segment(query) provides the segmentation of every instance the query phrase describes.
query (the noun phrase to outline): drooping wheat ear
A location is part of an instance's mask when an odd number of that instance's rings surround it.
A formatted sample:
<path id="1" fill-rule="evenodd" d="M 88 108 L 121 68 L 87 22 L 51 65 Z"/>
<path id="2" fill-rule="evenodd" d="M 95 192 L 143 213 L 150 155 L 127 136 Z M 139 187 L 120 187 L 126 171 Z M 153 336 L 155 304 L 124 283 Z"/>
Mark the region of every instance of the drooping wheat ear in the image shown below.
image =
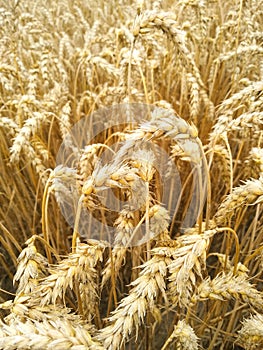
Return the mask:
<path id="1" fill-rule="evenodd" d="M 157 28 L 162 30 L 168 34 L 171 38 L 184 59 L 192 68 L 196 78 L 198 78 L 198 83 L 202 83 L 199 85 L 203 86 L 200 74 L 193 60 L 191 53 L 186 46 L 186 39 L 185 37 L 186 33 L 178 28 L 179 27 L 174 14 L 169 12 L 162 12 L 151 10 L 153 11 L 146 11 L 136 17 L 133 29 L 133 34 L 135 38 L 140 34 L 149 33 L 153 28 Z"/>
<path id="2" fill-rule="evenodd" d="M 173 259 L 172 263 L 168 267 L 170 275 L 169 280 L 169 292 L 171 300 L 175 304 L 179 303 L 180 306 L 188 306 L 191 295 L 192 295 L 196 285 L 197 279 L 203 281 L 203 271 L 206 265 L 206 252 L 209 246 L 210 240 L 216 232 L 216 229 L 204 231 L 202 234 L 186 234 L 176 239 L 178 246 L 174 251 L 172 255 Z"/>
<path id="3" fill-rule="evenodd" d="M 197 112 L 196 108 L 199 104 L 199 100 L 197 104 L 197 97 L 199 98 L 196 91 L 200 91 L 200 97 L 202 97 L 205 102 L 209 101 L 208 105 L 210 110 L 212 103 L 209 98 L 205 89 L 204 88 L 204 84 L 202 80 L 200 72 L 195 62 L 193 52 L 188 49 L 187 44 L 186 36 L 186 32 L 180 29 L 174 14 L 170 12 L 164 12 L 156 10 L 152 10 L 150 11 L 146 11 L 136 17 L 134 24 L 133 30 L 133 34 L 136 39 L 139 34 L 144 34 L 150 32 L 154 28 L 160 29 L 166 33 L 167 33 L 175 45 L 175 47 L 178 51 L 180 53 L 179 58 L 182 62 L 181 61 L 183 67 L 187 67 L 189 81 L 188 81 L 192 91 L 192 98 L 194 95 L 194 102 L 196 102 L 195 108 L 192 111 L 193 115 Z"/>
<path id="4" fill-rule="evenodd" d="M 10 150 L 11 155 L 10 160 L 12 162 L 18 162 L 19 160 L 20 154 L 23 149 L 25 150 L 25 156 L 27 156 L 27 152 L 28 150 L 26 148 L 29 143 L 30 145 L 30 140 L 32 136 L 34 136 L 38 129 L 44 125 L 49 119 L 49 115 L 48 115 L 44 113 L 36 112 L 32 112 L 32 117 L 28 118 L 25 122 L 23 126 L 19 131 L 15 138 L 12 146 Z"/>
<path id="5" fill-rule="evenodd" d="M 61 164 L 54 169 L 50 175 L 50 181 L 51 185 L 48 189 L 48 193 L 54 193 L 57 203 L 61 205 L 66 202 L 71 203 L 74 198 L 74 194 L 78 195 L 76 186 L 77 178 L 77 174 L 75 169 L 67 167 L 63 167 Z"/>
<path id="6" fill-rule="evenodd" d="M 197 128 L 193 125 L 191 125 L 184 120 L 177 116 L 173 111 L 169 110 L 165 110 L 157 107 L 152 111 L 150 120 L 142 123 L 138 129 L 134 130 L 131 134 L 127 134 L 127 140 L 131 143 L 123 146 L 123 154 L 126 155 L 125 151 L 130 147 L 137 141 L 142 139 L 147 140 L 158 139 L 162 137 L 166 137 L 171 139 L 175 141 L 185 139 L 197 139 L 198 135 Z"/>
<path id="7" fill-rule="evenodd" d="M 236 49 L 228 52 L 224 52 L 223 54 L 219 55 L 216 60 L 221 63 L 230 60 L 235 57 L 238 56 L 247 55 L 245 54 L 250 53 L 253 55 L 263 55 L 263 49 L 261 46 L 257 45 L 252 45 L 248 46 L 240 46 Z"/>
<path id="8" fill-rule="evenodd" d="M 177 350 L 198 350 L 199 346 L 198 345 L 198 338 L 195 333 L 192 327 L 188 324 L 187 324 L 185 320 L 180 320 L 174 327 L 174 329 L 172 333 L 166 341 L 164 345 L 161 350 L 165 350 L 169 345 L 169 347 L 173 344 L 175 345 L 174 349 Z"/>
<path id="9" fill-rule="evenodd" d="M 243 132 L 247 130 L 247 129 L 251 129 L 254 131 L 258 130 L 263 123 L 263 112 L 246 112 L 248 113 L 244 113 L 235 119 L 229 122 L 226 129 L 227 132 L 234 131 L 239 131 Z"/>
<path id="10" fill-rule="evenodd" d="M 114 247 L 111 255 L 107 261 L 102 273 L 103 276 L 101 285 L 104 286 L 107 281 L 108 281 L 112 274 L 112 269 L 114 269 L 115 278 L 118 274 L 126 254 L 127 249 L 127 245 L 134 229 L 136 225 L 136 222 L 134 212 L 129 208 L 124 208 L 120 213 L 114 224 L 116 226 L 116 230 L 114 242 Z"/>
<path id="11" fill-rule="evenodd" d="M 256 315 L 252 315 L 248 318 L 243 321 L 243 325 L 241 329 L 238 333 L 239 333 L 239 336 L 237 340 L 238 343 L 247 350 L 255 350 L 262 349 L 263 347 L 263 315 L 259 313 L 254 314 Z"/>
<path id="12" fill-rule="evenodd" d="M 226 273 L 224 272 L 219 273 L 213 280 L 209 277 L 200 284 L 197 289 L 197 293 L 193 296 L 191 301 L 193 302 L 210 299 L 213 300 L 229 300 L 233 298 L 239 300 L 244 303 L 250 305 L 258 310 L 262 310 L 263 304 L 263 297 L 262 293 L 255 288 L 248 280 L 248 275 L 244 272 L 240 271 L 239 274 L 235 275 L 231 272 Z"/>
<path id="13" fill-rule="evenodd" d="M 46 151 L 45 149 L 41 150 L 37 150 L 41 152 L 37 152 L 29 141 L 25 139 L 23 140 L 20 135 L 22 129 L 19 129 L 19 128 L 16 122 L 11 119 L 7 117 L 4 117 L 0 118 L 0 127 L 4 129 L 9 135 L 15 139 L 18 137 L 19 142 L 19 147 L 23 148 L 25 151 L 26 156 L 31 162 L 35 169 L 37 173 L 41 175 L 41 178 L 44 185 L 46 181 L 45 170 L 46 170 L 41 158 L 38 153 L 40 153 L 42 157 L 46 157 Z M 11 152 L 13 152 L 13 147 L 16 147 L 13 142 L 12 148 L 11 146 L 10 152 Z M 19 157 L 18 155 L 14 160 L 14 162 L 18 161 Z M 13 153 L 11 153 L 11 158 L 13 155 Z"/>
<path id="14" fill-rule="evenodd" d="M 77 297 L 79 312 L 89 319 L 91 319 L 94 314 L 94 308 L 96 307 L 97 293 L 97 286 L 95 265 L 102 259 L 102 254 L 105 246 L 89 240 L 88 244 L 80 243 L 77 244 L 76 252 L 71 254 L 65 259 L 59 262 L 59 264 L 50 270 L 50 275 L 42 280 L 35 291 L 36 296 L 32 301 L 33 304 L 38 303 L 43 306 L 52 303 L 63 304 L 67 288 L 73 289 Z"/>
<path id="15" fill-rule="evenodd" d="M 187 73 L 186 78 L 187 76 L 187 80 L 190 86 L 190 109 L 191 117 L 194 123 L 197 124 L 198 122 L 198 118 L 200 106 L 200 87 L 196 79 L 193 74 L 189 73 Z"/>
<path id="16" fill-rule="evenodd" d="M 0 127 L 4 129 L 11 137 L 15 137 L 15 135 L 17 135 L 19 131 L 19 128 L 16 122 L 13 120 L 7 117 L 1 117 L 0 120 Z"/>
<path id="17" fill-rule="evenodd" d="M 137 226 L 139 219 L 135 220 L 135 212 L 133 212 L 129 209 L 125 209 L 121 211 L 119 216 L 115 222 L 116 228 L 116 233 L 114 247 L 112 251 L 112 257 L 107 260 L 106 266 L 103 272 L 102 287 L 110 277 L 112 272 L 111 273 L 113 267 L 115 271 L 115 277 L 119 271 L 127 250 L 127 246 L 130 242 L 133 233 Z M 169 239 L 168 231 L 168 227 L 170 220 L 169 214 L 166 209 L 159 205 L 155 205 L 149 208 L 149 229 L 150 235 L 149 239 L 155 238 L 159 240 Z M 145 237 L 147 233 L 146 233 L 141 237 L 145 242 Z"/>
<path id="18" fill-rule="evenodd" d="M 259 179 L 255 179 L 247 180 L 244 184 L 234 188 L 232 192 L 226 198 L 220 206 L 218 210 L 215 215 L 215 219 L 218 225 L 222 225 L 235 214 L 238 209 L 250 205 L 255 205 L 263 201 L 263 175 L 260 175 Z"/>
<path id="19" fill-rule="evenodd" d="M 97 153 L 102 149 L 104 145 L 102 144 L 94 144 L 86 146 L 85 147 L 81 152 L 80 158 L 78 164 L 78 179 L 80 183 L 80 185 L 83 185 L 84 181 L 90 176 L 91 176 L 92 172 L 94 169 L 99 160 Z"/>
<path id="20" fill-rule="evenodd" d="M 41 350 L 45 349 L 72 350 L 76 349 L 83 350 L 87 349 L 94 350 L 103 350 L 103 348 L 99 342 L 99 341 L 91 337 L 91 327 L 76 317 L 75 323 L 70 317 L 69 321 L 66 316 L 61 317 L 54 312 L 53 318 L 39 321 L 31 319 L 22 320 L 18 318 L 14 319 L 8 324 L 6 324 L 0 321 L 0 348 L 4 350 L 17 349 L 24 349 Z"/>
<path id="21" fill-rule="evenodd" d="M 46 258 L 39 253 L 37 251 L 35 244 L 35 238 L 34 236 L 28 240 L 24 243 L 28 246 L 21 252 L 18 258 L 18 264 L 16 272 L 14 276 L 14 283 L 18 282 L 17 294 L 23 293 L 24 294 L 28 294 L 34 291 L 39 279 L 44 277 L 47 273 L 47 266 L 48 266 Z"/>
<path id="22" fill-rule="evenodd" d="M 231 172 L 231 161 L 228 150 L 223 145 L 217 144 L 215 145 L 214 145 L 212 149 L 209 146 L 209 150 L 210 150 L 214 153 L 213 164 L 216 170 L 220 168 L 220 173 L 223 179 L 226 184 L 229 184 L 230 180 Z"/>
<path id="23" fill-rule="evenodd" d="M 213 130 L 210 135 L 210 139 L 212 144 L 216 143 L 221 137 L 220 135 L 224 134 L 227 129 L 230 122 L 232 121 L 234 113 L 235 113 L 240 105 L 248 106 L 254 102 L 256 95 L 262 91 L 263 85 L 262 80 L 257 82 L 253 82 L 248 86 L 234 94 L 230 97 L 222 102 L 219 108 L 217 113 L 219 117 L 216 123 L 213 128 Z M 252 109 L 251 113 L 254 111 Z"/>
<path id="24" fill-rule="evenodd" d="M 71 107 L 70 102 L 68 102 L 62 107 L 59 119 L 59 127 L 61 135 L 64 141 L 68 139 L 66 137 L 70 131 L 71 127 L 71 120 L 70 122 L 71 116 Z"/>
<path id="25" fill-rule="evenodd" d="M 103 72 L 101 73 L 106 73 L 107 77 L 112 77 L 116 79 L 119 79 L 120 75 L 120 70 L 108 61 L 105 59 L 99 56 L 94 56 L 90 54 L 89 54 L 85 61 L 86 64 L 89 64 L 88 63 L 95 66 L 97 71 L 101 70 Z"/>
<path id="26" fill-rule="evenodd" d="M 91 176 L 87 178 L 83 185 L 82 189 L 82 193 L 84 197 L 83 203 L 90 209 L 94 209 L 94 207 L 99 206 L 98 201 L 98 193 L 106 188 L 110 188 L 123 189 L 133 193 L 132 189 L 132 185 L 138 180 L 138 176 L 135 169 L 133 169 L 126 164 L 119 164 L 111 163 L 113 164 L 108 164 L 102 167 L 100 164 L 97 164 Z"/>
<path id="27" fill-rule="evenodd" d="M 253 147 L 250 152 L 249 155 L 247 162 L 249 164 L 248 168 L 249 172 L 249 175 L 253 177 L 256 177 L 263 173 L 263 148 Z"/>
<path id="28" fill-rule="evenodd" d="M 142 323 L 145 317 L 147 312 L 152 310 L 156 301 L 158 295 L 161 293 L 165 301 L 167 299 L 165 289 L 165 279 L 167 272 L 167 267 L 171 262 L 171 250 L 174 248 L 164 247 L 158 247 L 153 249 L 153 257 L 142 266 L 143 269 L 137 279 L 130 284 L 134 287 L 130 291 L 128 296 L 122 299 L 122 301 L 109 319 L 111 324 L 102 329 L 98 337 L 98 339 L 104 342 L 104 348 L 109 350 L 120 349 L 121 347 L 134 330 L 138 336 L 139 327 Z"/>

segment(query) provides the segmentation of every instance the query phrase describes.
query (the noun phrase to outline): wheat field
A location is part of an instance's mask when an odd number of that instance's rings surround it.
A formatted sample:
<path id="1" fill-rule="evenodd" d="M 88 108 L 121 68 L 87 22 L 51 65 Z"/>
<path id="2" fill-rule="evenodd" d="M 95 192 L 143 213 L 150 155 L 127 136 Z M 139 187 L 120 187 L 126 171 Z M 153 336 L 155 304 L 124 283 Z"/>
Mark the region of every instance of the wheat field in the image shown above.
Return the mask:
<path id="1" fill-rule="evenodd" d="M 27 0 L 0 0 L 0 107 L 0 170 L 0 350 L 35 349 L 182 350 L 212 349 L 259 350 L 263 348 L 263 205 L 263 0 L 147 0 L 143 1 Z M 92 130 L 100 121 L 104 129 L 85 145 L 75 147 L 69 133 L 84 117 Z M 107 125 L 115 113 L 127 111 L 118 106 L 140 108 L 139 122 Z M 72 167 L 59 165 L 57 158 L 62 143 L 67 146 L 67 157 L 75 156 Z M 70 189 L 74 184 L 80 202 L 74 202 Z M 107 205 L 113 202 L 125 203 L 110 211 Z M 157 170 L 166 165 L 171 169 L 162 175 Z M 106 120 L 95 111 L 106 111 Z M 196 220 L 185 226 L 193 216 Z"/>

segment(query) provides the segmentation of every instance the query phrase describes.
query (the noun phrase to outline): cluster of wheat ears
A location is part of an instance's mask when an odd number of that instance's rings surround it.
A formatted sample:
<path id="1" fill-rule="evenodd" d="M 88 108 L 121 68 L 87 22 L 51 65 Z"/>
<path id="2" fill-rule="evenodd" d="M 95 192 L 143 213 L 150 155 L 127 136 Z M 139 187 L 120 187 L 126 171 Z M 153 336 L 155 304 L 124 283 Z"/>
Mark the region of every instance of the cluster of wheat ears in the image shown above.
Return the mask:
<path id="1" fill-rule="evenodd" d="M 263 294 L 262 289 L 263 243 L 263 133 L 263 0 L 149 0 L 134 2 L 130 0 L 95 1 L 75 0 L 0 0 L 0 136 L 0 199 L 0 349 L 112 349 L 178 349 L 185 350 L 208 349 L 263 349 Z M 61 143 L 66 140 L 70 149 L 71 145 L 67 135 L 74 125 L 85 117 L 92 122 L 92 114 L 101 108 L 115 105 L 130 106 L 151 106 L 151 111 L 135 125 L 127 123 L 108 127 L 90 142 L 77 151 L 78 157 L 74 167 L 57 166 L 56 159 Z M 82 211 L 92 213 L 93 223 L 85 222 L 73 213 L 74 228 L 68 223 L 62 210 L 72 199 L 68 183 L 75 184 L 82 201 Z M 163 149 L 172 168 L 163 179 L 157 170 L 161 158 L 158 152 Z M 194 196 L 198 215 L 195 225 L 181 229 L 187 212 L 194 216 L 195 208 L 189 208 L 190 199 Z M 178 190 L 178 181 L 170 181 L 175 166 L 181 186 L 174 214 L 169 206 Z M 100 198 L 109 196 L 114 193 L 111 197 L 124 206 L 110 211 Z M 139 244 L 131 244 L 139 231 L 148 239 Z M 115 157 L 103 164 L 101 159 L 106 150 Z M 113 244 L 109 245 L 103 237 L 109 227 Z M 169 186 L 166 202 L 162 201 L 165 184 L 168 180 Z M 198 178 L 198 196 L 194 191 L 194 177 Z M 74 204 L 66 208 L 69 217 Z"/>

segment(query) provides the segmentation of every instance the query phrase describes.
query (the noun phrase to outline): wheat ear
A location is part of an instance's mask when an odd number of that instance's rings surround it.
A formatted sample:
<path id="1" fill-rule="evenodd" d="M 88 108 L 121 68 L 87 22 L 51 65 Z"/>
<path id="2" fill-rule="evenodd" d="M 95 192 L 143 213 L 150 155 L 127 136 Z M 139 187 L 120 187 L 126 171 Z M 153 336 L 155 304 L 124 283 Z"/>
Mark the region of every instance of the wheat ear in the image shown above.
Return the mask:
<path id="1" fill-rule="evenodd" d="M 192 327 L 188 324 L 187 324 L 185 320 L 180 320 L 174 327 L 174 329 L 172 333 L 166 341 L 164 345 L 161 350 L 166 350 L 169 345 L 170 348 L 171 344 L 174 344 L 174 349 L 177 350 L 198 350 L 199 346 L 198 345 L 198 338 L 195 333 Z"/>
<path id="2" fill-rule="evenodd" d="M 262 314 L 257 313 L 257 314 L 251 316 L 243 321 L 243 325 L 240 331 L 238 332 L 239 334 L 237 342 L 243 347 L 247 350 L 257 350 L 262 348 L 263 346 L 263 318 Z"/>
<path id="3" fill-rule="evenodd" d="M 165 247 L 160 247 L 153 250 L 153 257 L 142 266 L 143 269 L 137 279 L 130 284 L 134 287 L 130 291 L 128 296 L 122 299 L 120 304 L 109 319 L 112 324 L 101 330 L 98 339 L 104 342 L 104 347 L 109 350 L 120 349 L 124 342 L 131 334 L 134 328 L 138 336 L 139 327 L 146 315 L 146 312 L 153 310 L 158 295 L 160 292 L 165 300 L 167 299 L 165 291 L 165 279 L 167 272 L 167 267 L 171 262 L 171 248 Z"/>

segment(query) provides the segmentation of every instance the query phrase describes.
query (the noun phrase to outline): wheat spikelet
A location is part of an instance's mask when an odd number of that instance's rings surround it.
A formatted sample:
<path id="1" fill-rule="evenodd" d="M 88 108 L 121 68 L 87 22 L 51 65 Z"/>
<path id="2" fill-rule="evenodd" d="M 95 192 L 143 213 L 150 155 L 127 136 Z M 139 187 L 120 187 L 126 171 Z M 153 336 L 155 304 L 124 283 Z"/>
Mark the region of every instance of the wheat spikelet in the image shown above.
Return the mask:
<path id="1" fill-rule="evenodd" d="M 115 242 L 111 258 L 109 258 L 103 271 L 102 288 L 110 277 L 112 268 L 114 268 L 115 272 L 115 276 L 117 275 L 123 262 L 127 250 L 126 246 L 130 244 L 132 235 L 135 230 L 138 223 L 138 219 L 135 219 L 136 216 L 134 212 L 128 209 L 123 209 L 115 222 L 116 227 Z M 160 239 L 169 238 L 168 233 L 168 227 L 170 218 L 166 209 L 159 205 L 155 205 L 149 208 L 149 225 L 150 239 L 153 238 Z M 141 239 L 145 240 L 146 232 Z"/>
<path id="2" fill-rule="evenodd" d="M 71 128 L 70 118 L 71 112 L 71 107 L 69 102 L 67 102 L 63 107 L 61 111 L 61 114 L 59 119 L 59 123 L 61 135 L 64 140 L 67 136 Z"/>
<path id="3" fill-rule="evenodd" d="M 77 173 L 75 169 L 70 168 L 59 165 L 50 173 L 47 194 L 47 199 L 51 193 L 55 196 L 57 202 L 64 211 L 64 205 L 74 208 L 74 206 L 78 200 L 77 177 Z M 68 209 L 65 213 L 69 213 Z M 48 198 L 46 202 L 48 205 Z"/>
<path id="4" fill-rule="evenodd" d="M 127 248 L 126 248 L 133 231 L 136 225 L 136 222 L 134 212 L 128 208 L 124 208 L 120 213 L 114 224 L 116 226 L 116 230 L 114 242 L 115 242 L 111 257 L 107 260 L 106 265 L 102 273 L 103 276 L 101 286 L 102 284 L 102 288 L 112 275 L 112 267 L 114 270 L 114 275 L 117 276 L 118 274 L 126 254 Z"/>
<path id="5" fill-rule="evenodd" d="M 84 146 L 86 147 L 82 150 L 80 158 L 78 164 L 78 177 L 79 181 L 83 184 L 83 183 L 88 177 L 92 175 L 92 171 L 94 171 L 94 169 L 99 160 L 97 153 L 103 148 L 103 144 L 91 144 L 93 145 Z"/>
<path id="6" fill-rule="evenodd" d="M 197 125 L 198 116 L 200 108 L 200 96 L 199 98 L 200 87 L 195 78 L 191 73 L 188 73 L 187 76 L 187 81 L 189 82 L 190 86 L 190 105 L 191 117 L 195 124 L 196 123 Z"/>
<path id="7" fill-rule="evenodd" d="M 92 174 L 84 183 L 82 187 L 82 193 L 84 197 L 83 203 L 88 206 L 86 207 L 92 208 L 102 206 L 99 204 L 97 194 L 101 191 L 105 190 L 105 188 L 109 188 L 124 189 L 128 191 L 132 194 L 133 192 L 132 187 L 135 182 L 138 181 L 138 175 L 136 174 L 136 170 L 125 164 L 118 166 L 113 163 L 112 164 L 108 164 L 101 167 L 100 164 L 97 164 Z M 139 185 L 139 189 L 141 188 Z"/>
<path id="8" fill-rule="evenodd" d="M 154 27 L 162 29 L 164 32 L 168 33 L 175 44 L 176 47 L 182 56 L 183 62 L 187 64 L 192 72 L 194 78 L 199 86 L 203 88 L 203 83 L 201 78 L 200 73 L 194 61 L 193 57 L 191 53 L 188 49 L 186 45 L 185 35 L 186 33 L 180 29 L 178 29 L 178 25 L 176 21 L 175 16 L 171 13 L 161 12 L 152 10 L 154 11 L 146 11 L 142 14 L 137 17 L 134 24 L 133 33 L 135 37 L 140 33 L 144 34 L 150 31 Z M 205 91 L 202 89 L 204 94 L 206 95 Z"/>

